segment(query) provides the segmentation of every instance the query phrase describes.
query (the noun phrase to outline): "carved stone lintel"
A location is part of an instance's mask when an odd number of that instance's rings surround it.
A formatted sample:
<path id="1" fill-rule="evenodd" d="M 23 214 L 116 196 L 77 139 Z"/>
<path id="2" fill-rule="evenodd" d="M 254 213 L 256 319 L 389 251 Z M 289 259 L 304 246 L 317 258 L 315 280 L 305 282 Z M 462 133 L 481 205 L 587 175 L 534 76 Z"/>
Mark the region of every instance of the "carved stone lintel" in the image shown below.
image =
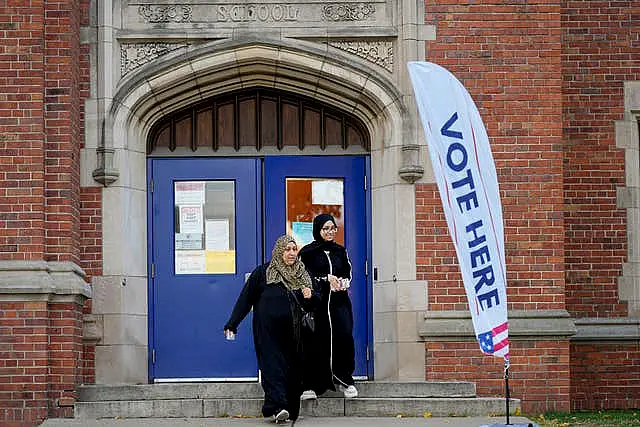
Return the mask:
<path id="1" fill-rule="evenodd" d="M 188 46 L 186 43 L 130 43 L 121 45 L 121 77 L 133 70 L 163 55 L 180 48 Z"/>
<path id="2" fill-rule="evenodd" d="M 362 21 L 374 18 L 375 9 L 375 5 L 371 3 L 331 3 L 323 6 L 322 9 L 322 19 L 329 21 Z"/>
<path id="3" fill-rule="evenodd" d="M 382 67 L 391 73 L 393 70 L 393 43 L 390 41 L 339 41 L 330 41 L 329 45 L 358 56 L 364 59 Z"/>
<path id="4" fill-rule="evenodd" d="M 142 5 L 138 8 L 138 12 L 142 19 L 147 23 L 171 23 L 169 22 L 180 23 L 191 22 L 192 18 L 192 7 L 188 5 L 157 6 L 151 5 Z"/>

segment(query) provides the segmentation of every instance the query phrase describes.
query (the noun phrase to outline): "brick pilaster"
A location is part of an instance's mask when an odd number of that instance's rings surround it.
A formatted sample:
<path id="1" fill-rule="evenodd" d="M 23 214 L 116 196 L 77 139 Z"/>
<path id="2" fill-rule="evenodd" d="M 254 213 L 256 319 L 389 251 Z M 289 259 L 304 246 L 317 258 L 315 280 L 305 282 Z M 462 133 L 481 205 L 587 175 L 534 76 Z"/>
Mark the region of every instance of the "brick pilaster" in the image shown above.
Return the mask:
<path id="1" fill-rule="evenodd" d="M 26 0 L 21 2 L 2 2 L 0 9 L 0 260 L 42 260 L 45 250 L 44 231 L 44 75 L 44 3 L 40 0 Z"/>
<path id="2" fill-rule="evenodd" d="M 46 0 L 45 5 L 45 113 L 44 117 L 46 137 L 45 150 L 46 159 L 45 170 L 45 194 L 47 203 L 45 212 L 46 230 L 46 261 L 72 261 L 79 265 L 80 237 L 80 222 L 79 159 L 82 139 L 81 130 L 81 108 L 80 85 L 82 74 L 80 64 L 81 60 L 80 37 L 81 7 L 78 0 Z"/>

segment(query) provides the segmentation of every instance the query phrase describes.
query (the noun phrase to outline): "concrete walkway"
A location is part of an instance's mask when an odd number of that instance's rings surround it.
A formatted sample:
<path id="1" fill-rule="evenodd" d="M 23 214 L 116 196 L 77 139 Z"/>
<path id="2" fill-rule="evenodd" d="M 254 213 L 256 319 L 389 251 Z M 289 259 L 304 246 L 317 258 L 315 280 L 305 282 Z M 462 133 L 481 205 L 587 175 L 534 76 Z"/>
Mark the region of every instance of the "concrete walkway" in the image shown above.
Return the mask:
<path id="1" fill-rule="evenodd" d="M 320 426 L 333 427 L 464 427 L 505 426 L 506 417 L 461 417 L 439 418 L 386 418 L 368 417 L 364 418 L 346 417 L 331 418 L 327 417 L 305 417 L 295 422 L 295 427 L 315 427 Z M 266 427 L 276 425 L 260 418 L 221 418 L 199 419 L 160 419 L 142 418 L 140 419 L 112 419 L 90 420 L 68 419 L 48 419 L 40 427 Z M 538 427 L 533 422 L 523 417 L 510 417 L 509 427 Z M 291 427 L 291 422 L 277 425 L 283 427 Z"/>

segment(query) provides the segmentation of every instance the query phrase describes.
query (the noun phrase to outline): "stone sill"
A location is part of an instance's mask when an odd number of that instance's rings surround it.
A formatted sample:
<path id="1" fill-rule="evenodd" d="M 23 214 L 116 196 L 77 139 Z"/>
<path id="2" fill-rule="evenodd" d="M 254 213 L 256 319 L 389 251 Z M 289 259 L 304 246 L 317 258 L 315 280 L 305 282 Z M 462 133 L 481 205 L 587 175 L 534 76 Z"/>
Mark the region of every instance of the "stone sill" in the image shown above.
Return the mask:
<path id="1" fill-rule="evenodd" d="M 609 318 L 605 319 L 591 318 L 574 319 L 577 330 L 576 335 L 572 337 L 572 341 L 619 341 L 640 340 L 640 318 Z"/>
<path id="2" fill-rule="evenodd" d="M 567 339 L 576 334 L 576 328 L 573 321 L 566 310 L 540 310 L 536 311 L 512 311 L 508 313 L 509 325 L 509 337 L 524 339 L 546 337 L 551 337 L 563 339 Z M 437 312 L 425 312 L 425 320 L 418 332 L 423 339 L 452 340 L 463 338 L 470 338 L 475 336 L 470 313 L 462 311 L 441 311 Z"/>
<path id="3" fill-rule="evenodd" d="M 575 342 L 584 341 L 629 341 L 640 340 L 640 318 L 586 318 L 572 319 L 565 310 L 540 310 L 538 311 L 512 311 L 508 313 L 509 323 L 509 336 L 518 339 L 537 339 L 552 338 L 568 339 Z M 425 319 L 418 332 L 420 337 L 426 340 L 434 340 L 449 341 L 472 338 L 474 334 L 470 313 L 461 311 L 425 312 Z"/>

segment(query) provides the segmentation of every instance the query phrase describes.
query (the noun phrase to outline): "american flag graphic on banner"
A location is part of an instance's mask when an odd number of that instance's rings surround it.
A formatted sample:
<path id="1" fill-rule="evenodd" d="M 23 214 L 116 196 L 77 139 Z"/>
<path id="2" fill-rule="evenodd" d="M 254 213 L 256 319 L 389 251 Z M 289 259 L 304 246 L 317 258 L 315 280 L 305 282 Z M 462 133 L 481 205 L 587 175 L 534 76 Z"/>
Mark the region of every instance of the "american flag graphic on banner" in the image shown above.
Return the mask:
<path id="1" fill-rule="evenodd" d="M 487 332 L 478 335 L 478 339 L 481 349 L 484 353 L 496 356 L 502 356 L 508 359 L 509 354 L 508 325 L 506 321 L 491 330 Z"/>

